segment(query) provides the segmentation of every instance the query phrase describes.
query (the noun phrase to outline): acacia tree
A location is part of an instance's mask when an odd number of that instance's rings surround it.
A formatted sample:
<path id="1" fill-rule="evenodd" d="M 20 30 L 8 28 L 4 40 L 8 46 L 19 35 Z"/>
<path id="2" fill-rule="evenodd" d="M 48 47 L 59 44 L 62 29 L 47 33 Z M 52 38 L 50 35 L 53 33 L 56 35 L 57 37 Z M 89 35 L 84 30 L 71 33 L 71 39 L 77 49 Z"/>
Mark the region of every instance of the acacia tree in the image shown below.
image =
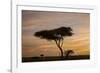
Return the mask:
<path id="1" fill-rule="evenodd" d="M 68 55 L 69 56 L 75 52 L 72 50 L 67 50 L 66 52 L 65 50 L 65 55 L 68 59 Z"/>
<path id="2" fill-rule="evenodd" d="M 42 54 L 39 56 L 43 57 L 45 55 Z"/>
<path id="3" fill-rule="evenodd" d="M 72 36 L 73 35 L 71 27 L 60 27 L 60 28 L 49 30 L 44 30 L 36 32 L 35 33 L 34 35 L 37 37 L 40 37 L 42 39 L 46 39 L 50 41 L 51 40 L 55 41 L 55 42 L 61 53 L 61 57 L 63 57 L 63 49 L 62 51 L 63 41 L 65 36 Z"/>

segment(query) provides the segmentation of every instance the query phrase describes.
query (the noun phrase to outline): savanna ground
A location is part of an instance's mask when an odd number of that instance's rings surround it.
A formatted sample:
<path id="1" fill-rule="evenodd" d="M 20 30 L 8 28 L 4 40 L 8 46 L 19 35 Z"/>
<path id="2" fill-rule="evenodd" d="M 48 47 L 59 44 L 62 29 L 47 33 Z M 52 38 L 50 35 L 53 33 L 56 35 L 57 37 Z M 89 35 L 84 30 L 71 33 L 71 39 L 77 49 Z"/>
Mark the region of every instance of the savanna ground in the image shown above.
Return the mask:
<path id="1" fill-rule="evenodd" d="M 60 56 L 47 57 L 24 57 L 22 58 L 22 62 L 36 62 L 49 61 L 58 61 L 67 60 L 65 61 L 70 60 L 83 60 L 90 59 L 90 56 L 88 55 L 78 55 L 74 56 L 70 56 L 66 57 L 65 55 L 62 59 Z"/>

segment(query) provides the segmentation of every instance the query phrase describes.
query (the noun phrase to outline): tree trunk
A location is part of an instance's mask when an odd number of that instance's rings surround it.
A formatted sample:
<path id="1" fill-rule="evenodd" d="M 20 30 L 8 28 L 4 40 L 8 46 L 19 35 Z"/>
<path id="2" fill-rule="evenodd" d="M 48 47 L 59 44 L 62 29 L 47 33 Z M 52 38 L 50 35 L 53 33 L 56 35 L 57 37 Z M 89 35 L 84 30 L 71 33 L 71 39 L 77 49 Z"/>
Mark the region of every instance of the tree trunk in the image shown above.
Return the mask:
<path id="1" fill-rule="evenodd" d="M 56 44 L 59 49 L 61 53 L 61 58 L 63 58 L 63 51 L 59 43 L 57 43 L 57 40 L 55 40 Z"/>
<path id="2" fill-rule="evenodd" d="M 63 58 L 63 52 L 62 48 L 58 45 L 57 45 L 61 53 L 61 58 Z"/>

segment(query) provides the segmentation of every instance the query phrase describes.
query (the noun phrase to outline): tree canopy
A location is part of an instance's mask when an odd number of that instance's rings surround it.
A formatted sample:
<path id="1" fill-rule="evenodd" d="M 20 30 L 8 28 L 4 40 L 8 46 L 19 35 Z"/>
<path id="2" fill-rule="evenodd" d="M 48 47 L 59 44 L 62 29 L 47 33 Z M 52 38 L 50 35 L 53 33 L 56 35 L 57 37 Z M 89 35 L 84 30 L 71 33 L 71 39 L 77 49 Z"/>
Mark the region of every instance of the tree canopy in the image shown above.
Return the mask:
<path id="1" fill-rule="evenodd" d="M 60 28 L 49 30 L 45 30 L 39 31 L 34 34 L 36 37 L 40 37 L 42 39 L 52 40 L 64 38 L 62 37 L 67 36 L 72 36 L 73 35 L 71 27 L 60 27 Z"/>

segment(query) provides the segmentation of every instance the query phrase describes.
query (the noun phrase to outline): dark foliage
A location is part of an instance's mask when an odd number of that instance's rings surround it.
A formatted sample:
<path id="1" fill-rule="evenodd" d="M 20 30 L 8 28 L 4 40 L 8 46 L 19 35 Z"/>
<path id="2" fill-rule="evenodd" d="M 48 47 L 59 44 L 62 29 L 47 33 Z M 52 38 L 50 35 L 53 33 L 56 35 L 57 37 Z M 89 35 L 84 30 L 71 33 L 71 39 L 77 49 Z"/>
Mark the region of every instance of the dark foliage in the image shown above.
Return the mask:
<path id="1" fill-rule="evenodd" d="M 73 35 L 71 27 L 61 27 L 56 29 L 50 30 L 46 30 L 40 31 L 35 33 L 34 35 L 41 38 L 49 40 L 54 40 L 58 38 L 56 37 L 55 34 L 58 35 L 60 34 L 62 37 L 67 36 L 72 36 Z"/>

